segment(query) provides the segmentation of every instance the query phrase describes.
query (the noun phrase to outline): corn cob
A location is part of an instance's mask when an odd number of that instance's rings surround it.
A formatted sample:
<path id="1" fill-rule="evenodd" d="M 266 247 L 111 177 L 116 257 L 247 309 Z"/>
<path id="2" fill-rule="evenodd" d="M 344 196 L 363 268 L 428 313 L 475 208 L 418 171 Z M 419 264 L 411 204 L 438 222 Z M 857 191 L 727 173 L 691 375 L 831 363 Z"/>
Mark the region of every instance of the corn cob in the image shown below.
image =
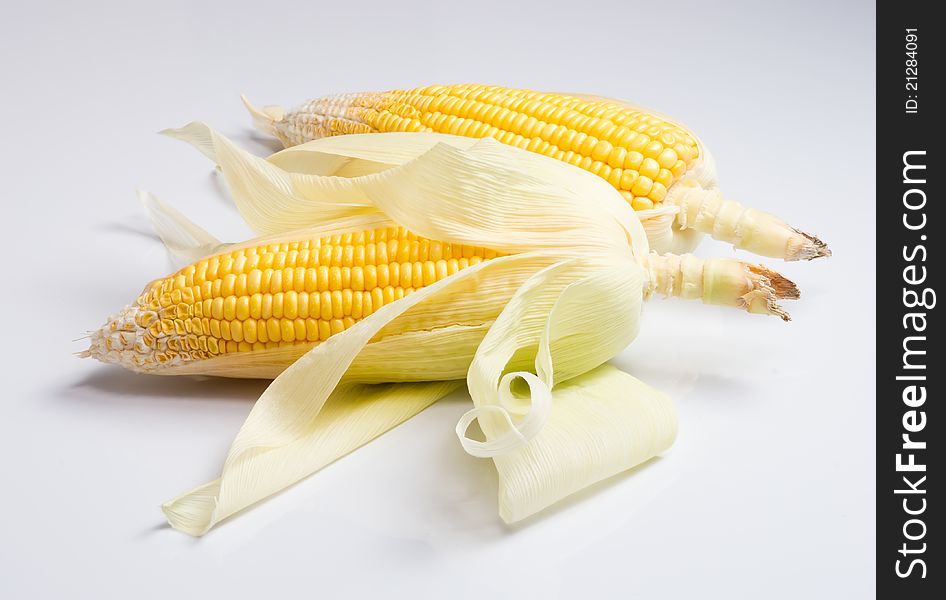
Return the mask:
<path id="1" fill-rule="evenodd" d="M 253 245 L 203 259 L 147 286 L 137 300 L 93 336 L 91 352 L 94 357 L 145 372 L 160 372 L 162 368 L 234 353 L 298 346 L 308 347 L 346 329 L 378 309 L 435 282 L 498 255 L 495 251 L 467 245 L 443 243 L 420 238 L 401 227 L 388 227 L 275 244 Z"/>
<path id="2" fill-rule="evenodd" d="M 462 446 L 474 456 L 493 457 L 499 474 L 499 514 L 505 521 L 517 521 L 574 492 L 650 459 L 673 443 L 677 421 L 667 397 L 605 363 L 636 337 L 643 300 L 659 294 L 787 317 L 774 302 L 799 295 L 793 284 L 769 270 L 734 260 L 651 254 L 637 214 L 603 180 L 553 161 L 488 140 L 455 145 L 441 135 L 421 144 L 429 150 L 397 167 L 366 176 L 323 176 L 313 163 L 294 173 L 246 153 L 205 126 L 194 124 L 176 132 L 218 163 L 247 222 L 271 236 L 227 247 L 182 216 L 146 195 L 146 205 L 163 240 L 178 257 L 189 257 L 187 266 L 148 285 L 138 299 L 94 333 L 85 355 L 147 373 L 276 377 L 254 407 L 230 448 L 220 477 L 167 502 L 162 507 L 172 527 L 196 535 L 312 473 L 400 423 L 458 387 L 464 377 L 475 407 L 456 425 Z M 388 136 L 350 136 L 346 152 L 384 157 Z M 487 441 L 468 440 L 464 430 L 477 419 Z M 322 143 L 318 152 L 295 157 L 320 161 L 332 150 Z M 338 222 L 292 228 L 331 214 Z M 515 378 L 528 383 L 528 396 L 512 392 Z"/>
<path id="3" fill-rule="evenodd" d="M 329 136 L 385 132 L 436 132 L 476 138 L 492 137 L 501 142 L 567 162 L 607 180 L 642 216 L 651 238 L 652 246 L 659 251 L 689 251 L 697 244 L 699 231 L 758 254 L 791 260 L 811 259 L 831 254 L 824 243 L 813 236 L 794 229 L 776 217 L 723 198 L 717 189 L 714 165 L 704 146 L 685 127 L 653 112 L 605 98 L 542 92 L 493 86 L 463 84 L 330 96 L 312 100 L 289 112 L 274 106 L 260 110 L 247 103 L 260 129 L 279 138 L 286 147 Z M 671 223 L 667 211 L 676 212 L 676 229 L 692 231 L 671 238 L 663 228 Z"/>
<path id="4" fill-rule="evenodd" d="M 249 245 L 197 261 L 168 276 L 150 283 L 135 301 L 93 333 L 87 356 L 141 372 L 161 374 L 194 373 L 274 377 L 305 351 L 347 329 L 380 308 L 469 267 L 505 254 L 487 248 L 441 242 L 420 237 L 401 227 L 387 227 L 279 243 Z M 791 281 L 763 267 L 732 260 L 656 254 L 648 258 L 648 279 L 643 295 L 692 299 L 790 319 L 777 300 L 798 298 L 798 290 Z M 221 359 L 225 355 L 279 349 L 280 358 L 272 369 L 261 373 L 259 369 L 231 371 Z M 443 319 L 482 326 L 486 321 L 480 316 L 457 315 Z M 431 329 L 419 323 L 418 329 Z"/>

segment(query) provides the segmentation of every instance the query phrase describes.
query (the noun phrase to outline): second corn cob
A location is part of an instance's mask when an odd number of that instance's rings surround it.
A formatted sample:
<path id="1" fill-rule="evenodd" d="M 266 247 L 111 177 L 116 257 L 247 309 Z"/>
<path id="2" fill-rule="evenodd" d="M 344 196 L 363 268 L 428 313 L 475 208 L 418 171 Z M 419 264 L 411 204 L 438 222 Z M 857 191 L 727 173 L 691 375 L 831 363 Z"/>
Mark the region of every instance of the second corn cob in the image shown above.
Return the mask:
<path id="1" fill-rule="evenodd" d="M 276 106 L 257 109 L 248 103 L 259 128 L 279 138 L 288 147 L 324 137 L 359 133 L 436 132 L 477 138 L 490 136 L 501 142 L 566 162 L 606 179 L 640 213 L 654 248 L 660 251 L 690 251 L 699 238 L 690 232 L 706 233 L 754 253 L 789 260 L 811 259 L 830 254 L 825 244 L 813 236 L 797 230 L 776 217 L 723 198 L 717 190 L 715 168 L 707 150 L 689 130 L 664 116 L 611 99 L 472 84 L 427 86 L 408 90 L 347 94 L 318 98 L 288 112 Z M 673 222 L 679 235 L 673 237 L 667 228 Z"/>

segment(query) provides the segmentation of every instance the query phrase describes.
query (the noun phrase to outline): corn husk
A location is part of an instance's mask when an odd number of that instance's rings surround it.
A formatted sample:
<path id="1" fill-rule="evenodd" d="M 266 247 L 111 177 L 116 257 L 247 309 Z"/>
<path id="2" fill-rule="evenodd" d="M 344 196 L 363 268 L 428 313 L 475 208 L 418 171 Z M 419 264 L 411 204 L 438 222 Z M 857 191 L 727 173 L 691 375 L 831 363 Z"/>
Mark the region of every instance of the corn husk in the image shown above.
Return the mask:
<path id="1" fill-rule="evenodd" d="M 189 142 L 219 165 L 242 215 L 253 228 L 270 239 L 291 238 L 303 227 L 306 231 L 355 231 L 370 223 L 395 223 L 428 238 L 492 248 L 508 255 L 474 265 L 386 306 L 298 357 L 263 393 L 232 444 L 219 478 L 167 502 L 163 507 L 171 526 L 195 535 L 310 474 L 407 419 L 456 388 L 464 376 L 475 407 L 456 426 L 461 442 L 470 454 L 495 458 L 500 480 L 500 517 L 515 522 L 582 488 L 653 457 L 672 443 L 677 422 L 667 397 L 614 368 L 600 366 L 633 340 L 638 330 L 648 248 L 643 229 L 633 211 L 607 182 L 569 165 L 494 142 L 429 134 L 347 136 L 315 141 L 267 159 L 250 155 L 205 125 L 193 124 L 170 133 Z M 188 257 L 214 246 L 217 240 L 184 223 L 183 217 L 153 201 L 149 206 L 165 220 L 162 236 L 180 257 Z M 216 374 L 263 372 L 274 357 L 262 351 L 211 359 Z M 486 441 L 468 439 L 465 429 L 478 419 Z M 430 366 L 430 348 L 437 348 L 436 364 Z"/>

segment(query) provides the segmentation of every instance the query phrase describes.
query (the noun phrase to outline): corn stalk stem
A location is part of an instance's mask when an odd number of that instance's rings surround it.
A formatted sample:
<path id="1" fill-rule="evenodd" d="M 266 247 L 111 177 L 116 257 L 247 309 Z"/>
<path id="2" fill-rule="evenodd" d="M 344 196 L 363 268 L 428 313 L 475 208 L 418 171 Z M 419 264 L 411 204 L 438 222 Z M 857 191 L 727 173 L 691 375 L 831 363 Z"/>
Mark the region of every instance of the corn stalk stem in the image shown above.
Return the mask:
<path id="1" fill-rule="evenodd" d="M 737 247 L 760 255 L 792 261 L 799 260 L 809 260 L 832 255 L 827 245 L 815 236 L 796 229 L 770 213 L 746 207 L 735 201 L 726 199 L 715 189 L 704 189 L 695 180 L 681 182 L 672 188 L 665 201 L 679 208 L 675 225 L 682 230 L 690 228 L 710 235 L 715 239 L 730 243 Z"/>
<path id="2" fill-rule="evenodd" d="M 644 292 L 648 297 L 653 294 L 690 300 L 700 300 L 706 304 L 735 307 L 751 313 L 773 315 L 785 321 L 791 320 L 789 314 L 778 304 L 778 300 L 800 298 L 800 292 L 793 282 L 776 272 L 762 266 L 731 259 L 702 259 L 690 254 L 650 254 L 649 261 L 650 287 Z"/>

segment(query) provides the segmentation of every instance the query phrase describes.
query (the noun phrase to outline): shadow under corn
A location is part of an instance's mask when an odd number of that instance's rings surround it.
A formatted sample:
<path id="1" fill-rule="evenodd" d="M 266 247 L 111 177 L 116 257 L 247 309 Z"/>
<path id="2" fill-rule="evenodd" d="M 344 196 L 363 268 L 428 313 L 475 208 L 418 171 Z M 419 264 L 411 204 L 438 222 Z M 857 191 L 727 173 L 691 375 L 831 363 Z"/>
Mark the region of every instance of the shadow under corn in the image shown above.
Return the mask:
<path id="1" fill-rule="evenodd" d="M 228 401 L 243 403 L 256 401 L 269 384 L 269 380 L 247 379 L 238 379 L 204 376 L 165 376 L 137 374 L 114 366 L 104 365 L 65 387 L 63 396 L 71 401 L 79 401 L 102 404 L 114 402 L 186 402 L 195 400 Z"/>

